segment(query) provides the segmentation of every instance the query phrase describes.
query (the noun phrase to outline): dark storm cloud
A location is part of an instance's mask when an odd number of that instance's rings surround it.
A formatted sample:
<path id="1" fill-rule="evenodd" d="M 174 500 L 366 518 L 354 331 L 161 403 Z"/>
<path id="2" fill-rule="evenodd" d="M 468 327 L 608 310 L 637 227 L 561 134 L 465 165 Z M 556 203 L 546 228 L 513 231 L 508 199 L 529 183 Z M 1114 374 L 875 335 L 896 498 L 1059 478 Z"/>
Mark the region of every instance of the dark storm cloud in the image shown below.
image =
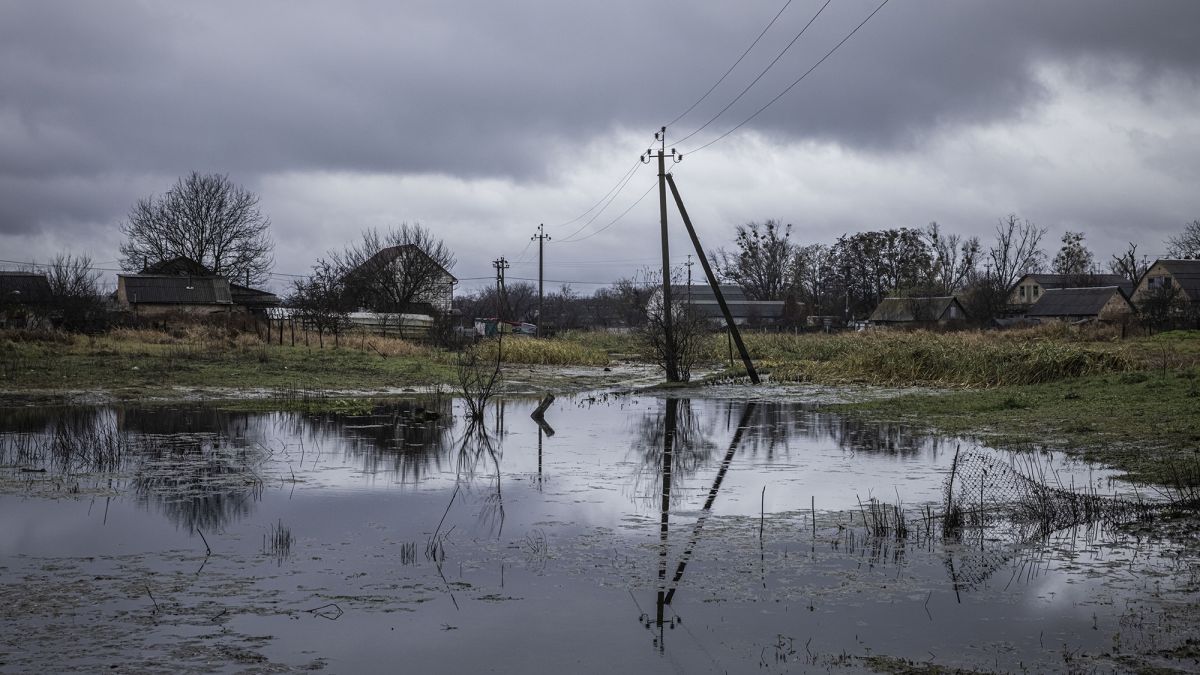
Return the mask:
<path id="1" fill-rule="evenodd" d="M 351 172 L 499 177 L 520 182 L 547 180 L 566 152 L 584 156 L 587 142 L 615 130 L 655 130 L 710 86 L 784 2 L 610 0 L 602 3 L 532 2 L 78 2 L 10 2 L 0 5 L 0 234 L 31 233 L 43 227 L 113 227 L 136 198 L 164 190 L 187 170 L 218 171 L 254 189 L 265 175 L 289 172 Z M 1193 87 L 1200 68 L 1200 2 L 894 0 L 811 77 L 748 126 L 780 139 L 817 139 L 872 152 L 905 152 L 950 128 L 1018 119 L 1052 96 L 1037 71 L 1044 64 L 1066 65 L 1101 84 L 1122 77 L 1129 95 L 1162 95 L 1151 83 L 1173 76 Z M 786 86 L 874 8 L 875 0 L 835 0 L 795 48 L 730 112 L 679 149 L 686 150 L 728 129 Z M 821 5 L 815 0 L 795 0 L 760 45 L 710 98 L 670 130 L 674 140 L 701 124 L 759 71 Z M 1162 156 L 1195 167 L 1168 146 Z"/>
<path id="2" fill-rule="evenodd" d="M 580 142 L 617 125 L 652 129 L 704 90 L 781 4 L 627 2 L 577 3 L 191 3 L 8 3 L 0 13 L 3 149 L 0 170 L 8 174 L 91 173 L 110 167 L 172 174 L 192 168 L 251 172 L 299 169 L 414 171 L 524 175 L 538 170 L 552 141 Z M 1041 60 L 1119 57 L 1152 71 L 1195 69 L 1200 51 L 1188 28 L 1200 25 L 1200 3 L 1042 2 L 931 2 L 894 0 L 837 55 L 761 120 L 765 128 L 833 139 L 848 145 L 892 143 L 951 122 L 1001 119 L 1017 112 L 1041 93 L 1030 68 Z M 710 128 L 718 132 L 742 118 L 815 60 L 874 6 L 863 2 L 837 2 L 744 102 Z M 698 113 L 676 126 L 684 133 L 725 100 L 819 7 L 814 2 L 794 2 L 760 47 Z"/>

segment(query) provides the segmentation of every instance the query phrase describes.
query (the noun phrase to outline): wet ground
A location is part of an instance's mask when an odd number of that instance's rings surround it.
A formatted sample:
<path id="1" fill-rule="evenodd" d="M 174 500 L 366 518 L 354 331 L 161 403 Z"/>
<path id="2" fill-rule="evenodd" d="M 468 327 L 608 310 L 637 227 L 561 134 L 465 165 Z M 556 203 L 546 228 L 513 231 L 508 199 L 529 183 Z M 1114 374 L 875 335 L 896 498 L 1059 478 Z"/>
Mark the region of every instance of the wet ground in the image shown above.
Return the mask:
<path id="1" fill-rule="evenodd" d="M 1139 665 L 1192 670 L 1200 651 L 1195 613 L 1200 576 L 1194 523 L 1177 521 L 1072 528 L 1032 538 L 990 528 L 946 538 L 926 514 L 939 511 L 949 466 L 966 441 L 916 435 L 902 426 L 859 423 L 805 403 L 710 397 L 699 399 L 602 394 L 557 400 L 540 425 L 528 416 L 537 401 L 510 398 L 493 407 L 482 425 L 467 425 L 460 405 L 449 398 L 408 402 L 361 416 L 233 413 L 193 404 L 178 407 L 18 408 L 0 412 L 0 671 L 263 672 L 320 669 L 330 672 L 861 672 L 927 663 L 986 672 L 1122 672 Z M 1037 458 L 1037 472 L 1062 486 L 1128 495 L 1141 493 L 1105 472 L 1049 454 Z M 899 507 L 908 532 L 878 531 L 869 507 L 871 498 Z"/>

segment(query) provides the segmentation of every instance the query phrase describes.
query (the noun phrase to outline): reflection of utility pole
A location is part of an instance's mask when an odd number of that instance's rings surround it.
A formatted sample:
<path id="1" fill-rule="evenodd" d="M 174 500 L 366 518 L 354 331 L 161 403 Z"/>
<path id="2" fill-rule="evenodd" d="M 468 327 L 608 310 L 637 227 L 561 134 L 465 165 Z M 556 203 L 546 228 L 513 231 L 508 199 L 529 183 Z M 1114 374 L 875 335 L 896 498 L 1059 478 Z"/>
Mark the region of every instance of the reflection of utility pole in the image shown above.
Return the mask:
<path id="1" fill-rule="evenodd" d="M 538 230 L 538 234 L 531 237 L 531 241 L 536 238 L 539 242 L 538 254 L 539 258 L 538 279 L 538 308 L 536 332 L 537 337 L 542 337 L 543 307 L 543 253 L 544 241 L 552 238 L 548 235 L 544 234 L 544 225 L 539 223 Z"/>
<path id="2" fill-rule="evenodd" d="M 663 628 L 665 621 L 665 609 L 667 593 L 667 566 L 669 550 L 669 524 L 670 496 L 672 479 L 674 443 L 676 432 L 679 399 L 669 398 L 666 401 L 666 411 L 663 441 L 662 470 L 662 490 L 660 516 L 659 587 L 656 600 L 656 625 L 659 630 L 659 650 L 663 649 Z"/>
<path id="3" fill-rule="evenodd" d="M 644 163 L 649 163 L 650 157 L 657 154 L 659 174 L 660 224 L 662 264 L 662 311 L 665 369 L 668 382 L 679 382 L 680 378 L 673 337 L 670 278 L 669 247 L 667 221 L 666 182 L 665 159 L 666 155 L 665 144 L 666 126 L 655 134 L 655 140 L 660 142 L 660 147 L 657 151 L 650 149 L 641 158 Z M 670 155 L 675 162 L 681 161 L 682 157 L 672 148 Z"/>
<path id="4" fill-rule="evenodd" d="M 749 427 L 756 405 L 754 401 L 750 401 L 745 407 L 725 457 L 720 465 L 700 514 L 694 526 L 691 538 L 679 561 L 670 587 L 665 596 L 664 603 L 669 605 L 698 542 L 705 523 L 709 516 L 724 479 L 742 439 L 744 431 Z"/>
<path id="5" fill-rule="evenodd" d="M 504 309 L 508 306 L 504 279 L 505 270 L 511 266 L 505 258 L 502 256 L 492 262 L 496 270 L 496 278 L 497 288 L 496 292 L 497 298 L 497 316 L 500 320 L 504 319 L 505 314 Z"/>

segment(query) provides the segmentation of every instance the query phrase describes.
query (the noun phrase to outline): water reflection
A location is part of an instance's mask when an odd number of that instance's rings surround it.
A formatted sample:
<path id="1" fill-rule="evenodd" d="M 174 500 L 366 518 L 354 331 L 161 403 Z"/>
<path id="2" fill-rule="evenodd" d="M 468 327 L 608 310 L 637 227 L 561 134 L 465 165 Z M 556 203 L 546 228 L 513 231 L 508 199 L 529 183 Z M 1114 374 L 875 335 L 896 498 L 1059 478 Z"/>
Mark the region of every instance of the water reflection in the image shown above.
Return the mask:
<path id="1" fill-rule="evenodd" d="M 670 513 L 672 505 L 671 493 L 676 464 L 674 460 L 686 436 L 694 442 L 695 425 L 688 425 L 689 414 L 681 415 L 681 409 L 690 413 L 690 402 L 668 398 L 665 404 L 661 434 L 656 427 L 647 436 L 661 439 L 660 472 L 661 499 L 659 510 L 659 535 L 658 580 L 655 603 L 656 610 L 653 625 L 657 630 L 655 644 L 660 651 L 665 649 L 665 628 L 673 629 L 681 619 L 677 616 L 666 617 L 666 611 L 673 599 L 702 534 L 726 475 L 748 431 L 755 422 L 756 403 L 752 401 L 744 405 L 732 439 L 716 473 L 699 516 L 693 526 L 686 546 L 677 560 L 673 574 L 669 582 L 667 578 L 669 568 L 670 546 Z M 643 615 L 640 620 L 648 627 L 652 624 L 647 616 Z M 690 433 L 679 433 L 686 428 Z M 733 405 L 726 407 L 727 413 Z"/>
<path id="2" fill-rule="evenodd" d="M 416 483 L 431 475 L 441 472 L 452 441 L 453 412 L 451 399 L 439 398 L 426 401 L 408 401 L 377 405 L 367 414 L 351 414 L 337 413 L 281 416 L 281 423 L 288 427 L 291 436 L 308 438 L 310 443 L 332 442 L 340 446 L 347 457 L 361 465 L 364 472 L 369 474 L 384 473 L 392 475 L 401 483 Z"/>
<path id="3" fill-rule="evenodd" d="M 670 486 L 663 483 L 674 476 L 677 481 L 693 477 L 700 469 L 708 465 L 716 448 L 712 438 L 717 431 L 718 415 L 700 415 L 690 399 L 662 399 L 659 409 L 648 411 L 642 415 L 635 430 L 633 450 L 639 456 L 640 466 L 635 482 L 639 494 L 648 499 L 670 493 Z M 740 405 L 733 402 L 726 402 L 727 406 Z"/>

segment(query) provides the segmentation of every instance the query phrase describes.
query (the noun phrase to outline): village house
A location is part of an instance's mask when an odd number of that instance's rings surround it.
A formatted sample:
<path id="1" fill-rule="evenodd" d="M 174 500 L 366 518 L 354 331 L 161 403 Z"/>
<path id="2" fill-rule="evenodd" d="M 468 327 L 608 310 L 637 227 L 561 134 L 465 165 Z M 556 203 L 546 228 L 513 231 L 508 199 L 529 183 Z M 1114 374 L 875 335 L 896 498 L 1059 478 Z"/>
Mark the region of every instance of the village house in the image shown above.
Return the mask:
<path id="1" fill-rule="evenodd" d="M 1101 287 L 1048 289 L 1041 293 L 1041 297 L 1025 313 L 1027 319 L 1045 320 L 1121 322 L 1132 317 L 1135 310 L 1122 289 L 1117 286 Z"/>
<path id="2" fill-rule="evenodd" d="M 1183 260 L 1159 259 L 1153 264 L 1140 279 L 1132 296 L 1135 302 L 1144 297 L 1161 289 L 1176 287 L 1183 301 L 1194 306 L 1200 303 L 1200 260 Z"/>
<path id="3" fill-rule="evenodd" d="M 178 257 L 148 266 L 139 274 L 118 275 L 116 298 L 118 306 L 141 316 L 159 316 L 167 314 L 186 314 L 198 316 L 221 314 L 244 313 L 265 317 L 269 308 L 280 306 L 280 299 L 273 293 L 233 283 L 227 279 L 214 275 L 206 267 L 186 257 Z"/>
<path id="4" fill-rule="evenodd" d="M 1181 326 L 1195 327 L 1200 324 L 1200 260 L 1159 259 L 1143 274 L 1131 298 L 1145 319 L 1157 324 L 1172 323 Z"/>
<path id="5" fill-rule="evenodd" d="M 379 312 L 421 314 L 432 316 L 450 314 L 454 287 L 459 282 L 449 271 L 413 243 L 383 248 L 356 268 L 345 274 L 346 287 L 358 307 Z M 394 296 L 410 294 L 409 298 L 398 298 Z M 380 275 L 396 277 L 384 279 Z"/>
<path id="6" fill-rule="evenodd" d="M 784 316 L 785 301 L 765 301 L 751 300 L 740 286 L 729 284 L 722 284 L 719 288 L 736 325 L 765 325 L 778 323 Z M 725 319 L 715 294 L 711 287 L 706 285 L 671 285 L 672 304 L 682 307 L 688 303 L 696 313 L 714 324 L 724 324 Z M 661 305 L 662 291 L 657 288 L 647 304 L 651 309 Z"/>
<path id="7" fill-rule="evenodd" d="M 1110 274 L 1074 275 L 1037 273 L 1023 275 L 1011 289 L 1007 301 L 1009 305 L 1027 307 L 1037 302 L 1044 292 L 1051 289 L 1116 286 L 1121 288 L 1128 297 L 1133 291 L 1133 284 L 1121 275 Z"/>
<path id="8" fill-rule="evenodd" d="M 37 322 L 50 308 L 52 297 L 52 292 L 46 275 L 39 273 L 12 271 L 0 271 L 0 327 L 24 328 Z"/>
<path id="9" fill-rule="evenodd" d="M 954 296 L 938 296 L 936 297 L 897 297 L 885 298 L 874 310 L 868 320 L 871 325 L 880 326 L 913 327 L 928 327 L 933 326 L 946 327 L 965 322 L 967 315 L 961 303 Z"/>

